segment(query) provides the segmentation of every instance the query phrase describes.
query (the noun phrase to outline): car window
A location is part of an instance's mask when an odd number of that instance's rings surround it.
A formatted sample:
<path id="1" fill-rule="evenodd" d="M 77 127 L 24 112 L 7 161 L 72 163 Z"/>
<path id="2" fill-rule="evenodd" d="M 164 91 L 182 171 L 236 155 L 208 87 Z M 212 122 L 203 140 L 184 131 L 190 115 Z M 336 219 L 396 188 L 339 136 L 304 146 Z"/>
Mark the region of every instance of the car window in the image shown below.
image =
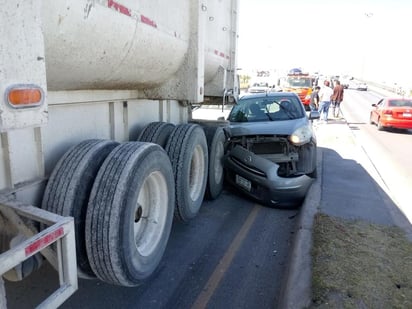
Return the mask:
<path id="1" fill-rule="evenodd" d="M 290 85 L 292 87 L 312 87 L 312 83 L 311 79 L 307 78 L 289 78 L 287 79 L 288 85 Z"/>
<path id="2" fill-rule="evenodd" d="M 247 98 L 243 98 L 238 101 L 238 104 L 233 107 L 229 115 L 228 120 L 232 122 L 245 122 L 268 121 L 278 121 L 295 119 L 304 117 L 305 114 L 298 98 L 285 96 L 283 97 L 267 97 Z"/>
<path id="3" fill-rule="evenodd" d="M 390 100 L 388 106 L 399 107 L 404 107 L 402 106 L 408 107 L 412 107 L 412 101 L 408 100 L 404 100 L 400 99 L 402 100 Z"/>

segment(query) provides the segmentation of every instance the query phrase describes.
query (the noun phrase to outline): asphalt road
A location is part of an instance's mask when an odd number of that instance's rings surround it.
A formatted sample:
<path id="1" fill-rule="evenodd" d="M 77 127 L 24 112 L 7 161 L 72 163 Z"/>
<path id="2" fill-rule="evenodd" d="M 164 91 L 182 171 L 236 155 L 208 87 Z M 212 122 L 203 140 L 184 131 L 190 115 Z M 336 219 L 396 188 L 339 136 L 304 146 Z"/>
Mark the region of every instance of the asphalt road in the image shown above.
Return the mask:
<path id="1" fill-rule="evenodd" d="M 108 285 L 100 281 L 80 279 L 78 291 L 63 304 L 62 308 L 227 308 L 276 308 L 294 232 L 298 210 L 280 210 L 261 206 L 239 196 L 235 192 L 225 191 L 220 198 L 214 201 L 204 203 L 198 216 L 187 224 L 174 222 L 171 235 L 166 252 L 158 270 L 152 278 L 138 287 L 130 288 Z M 42 268 L 23 282 L 11 283 L 6 284 L 8 303 L 9 308 L 31 308 L 38 303 L 57 286 L 57 273 L 48 266 Z"/>
<path id="2" fill-rule="evenodd" d="M 376 125 L 369 124 L 369 117 L 371 108 L 371 104 L 378 102 L 383 96 L 373 91 L 367 91 L 345 90 L 345 97 L 342 107 L 346 119 L 359 144 L 361 144 L 365 152 L 374 166 L 375 172 L 370 174 L 375 174 L 375 179 L 409 219 L 412 223 L 412 210 L 410 207 L 410 192 L 412 192 L 412 166 L 411 162 L 412 154 L 412 130 L 406 131 L 396 130 L 378 131 Z"/>

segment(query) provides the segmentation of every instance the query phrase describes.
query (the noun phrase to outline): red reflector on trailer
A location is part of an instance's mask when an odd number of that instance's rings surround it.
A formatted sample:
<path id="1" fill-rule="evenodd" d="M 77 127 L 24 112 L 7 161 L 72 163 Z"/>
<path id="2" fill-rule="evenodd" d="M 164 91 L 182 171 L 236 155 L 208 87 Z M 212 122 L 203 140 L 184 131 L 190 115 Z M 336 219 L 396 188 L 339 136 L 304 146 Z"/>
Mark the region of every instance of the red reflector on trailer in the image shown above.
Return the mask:
<path id="1" fill-rule="evenodd" d="M 15 108 L 19 108 L 32 107 L 41 105 L 44 99 L 43 96 L 43 90 L 39 87 L 35 85 L 17 85 L 8 88 L 6 92 L 8 102 L 11 106 Z"/>
<path id="2" fill-rule="evenodd" d="M 48 234 L 47 234 L 35 241 L 25 248 L 25 252 L 26 256 L 28 256 L 41 250 L 48 246 L 51 242 L 52 243 L 63 235 L 64 235 L 64 231 L 63 227 L 61 227 L 56 230 L 53 231 Z"/>

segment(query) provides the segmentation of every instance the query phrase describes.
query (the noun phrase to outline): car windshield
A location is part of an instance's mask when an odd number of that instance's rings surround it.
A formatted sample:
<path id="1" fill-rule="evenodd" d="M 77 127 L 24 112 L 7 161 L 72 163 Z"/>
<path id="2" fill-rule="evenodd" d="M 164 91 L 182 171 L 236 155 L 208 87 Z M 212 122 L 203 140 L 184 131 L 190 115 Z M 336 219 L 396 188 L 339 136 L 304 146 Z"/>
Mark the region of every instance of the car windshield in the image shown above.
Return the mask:
<path id="1" fill-rule="evenodd" d="M 232 122 L 245 122 L 268 121 L 278 121 L 295 119 L 304 117 L 305 115 L 301 104 L 298 98 L 290 96 L 278 96 L 274 97 L 266 96 L 268 97 L 263 97 L 241 98 L 238 102 L 232 109 L 229 115 L 228 120 Z"/>
<path id="2" fill-rule="evenodd" d="M 310 78 L 289 78 L 288 77 L 287 82 L 290 87 L 312 87 L 312 82 Z"/>

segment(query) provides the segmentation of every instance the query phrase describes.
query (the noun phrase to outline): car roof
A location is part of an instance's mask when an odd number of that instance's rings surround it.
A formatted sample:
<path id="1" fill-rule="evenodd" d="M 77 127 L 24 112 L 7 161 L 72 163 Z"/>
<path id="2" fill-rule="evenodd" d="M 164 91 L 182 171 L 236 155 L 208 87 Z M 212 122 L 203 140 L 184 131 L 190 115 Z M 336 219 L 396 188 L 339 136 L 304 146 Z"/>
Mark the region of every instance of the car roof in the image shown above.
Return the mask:
<path id="1" fill-rule="evenodd" d="M 274 97 L 272 98 L 281 97 L 295 97 L 299 98 L 297 94 L 292 92 L 268 92 L 264 93 L 247 93 L 243 95 L 240 99 L 240 100 L 252 98 L 262 98 L 266 97 L 269 98 Z"/>

